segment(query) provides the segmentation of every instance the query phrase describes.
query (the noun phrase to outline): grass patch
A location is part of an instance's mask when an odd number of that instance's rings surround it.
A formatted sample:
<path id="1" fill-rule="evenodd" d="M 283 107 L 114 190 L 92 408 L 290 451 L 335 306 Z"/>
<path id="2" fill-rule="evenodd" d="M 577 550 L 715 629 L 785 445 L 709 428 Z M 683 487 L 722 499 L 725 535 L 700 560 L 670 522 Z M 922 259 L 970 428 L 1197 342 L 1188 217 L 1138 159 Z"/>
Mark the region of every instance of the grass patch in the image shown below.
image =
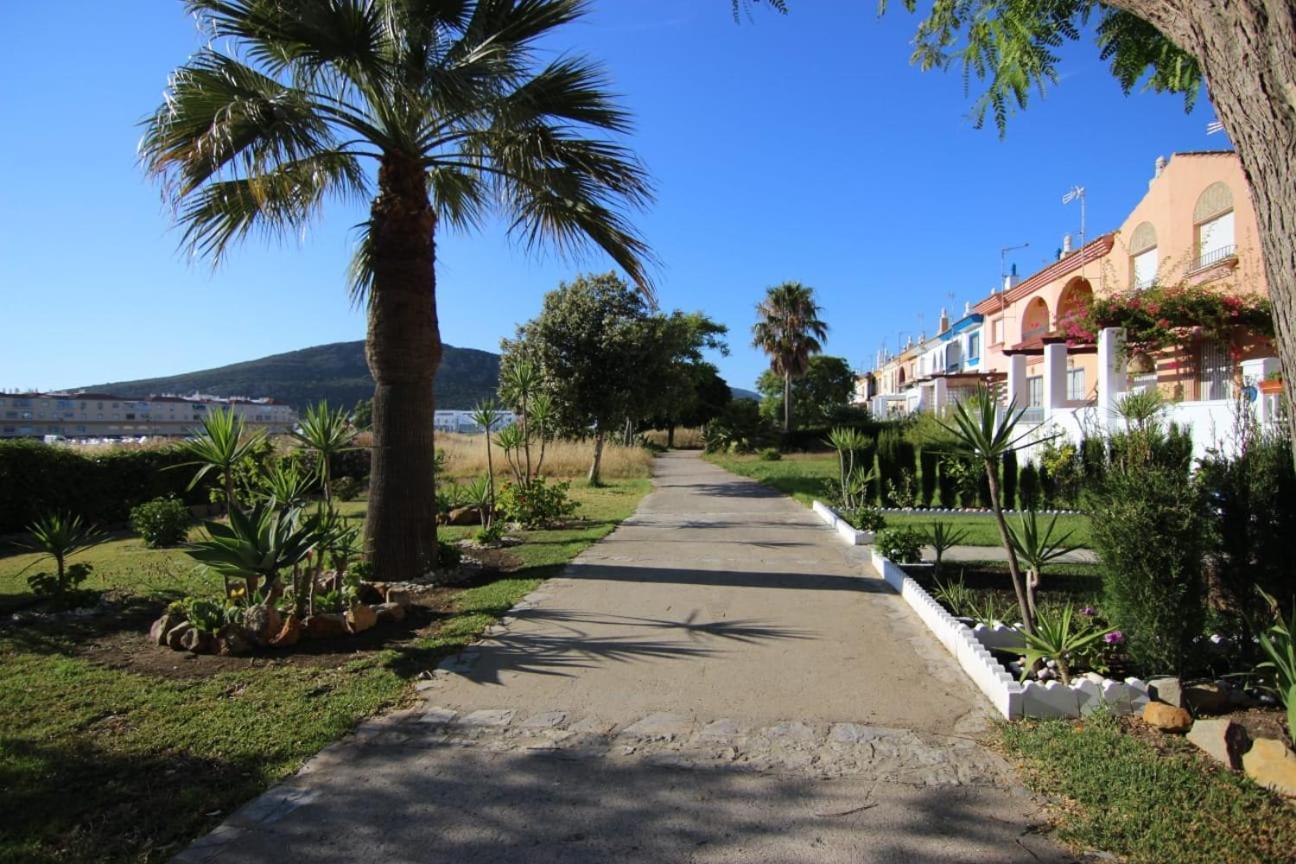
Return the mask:
<path id="1" fill-rule="evenodd" d="M 705 458 L 717 466 L 757 481 L 792 497 L 808 506 L 816 499 L 824 500 L 832 484 L 838 483 L 838 463 L 834 454 L 785 454 L 781 460 L 773 462 L 763 461 L 755 455 L 707 454 Z M 927 515 L 886 513 L 887 526 L 926 529 L 934 522 L 941 521 L 954 524 L 967 532 L 966 545 L 999 547 L 1001 543 L 994 517 L 989 514 L 937 514 Z M 1091 545 L 1089 516 L 1059 515 L 1056 530 L 1061 533 L 1073 532 L 1069 542 L 1086 547 Z M 1046 524 L 1051 517 L 1043 517 Z"/>
<path id="2" fill-rule="evenodd" d="M 491 582 L 457 592 L 438 622 L 407 643 L 356 654 L 336 664 L 297 664 L 261 657 L 238 669 L 190 677 L 163 677 L 103 666 L 84 657 L 85 636 L 8 622 L 0 626 L 0 691 L 6 694 L 0 717 L 0 779 L 5 817 L 0 823 L 0 862 L 165 862 L 193 838 L 212 828 L 236 807 L 299 768 L 305 760 L 369 716 L 412 700 L 411 677 L 467 644 L 544 579 L 631 514 L 651 484 L 646 480 L 627 480 L 597 488 L 573 487 L 572 496 L 581 503 L 581 522 L 561 531 L 525 531 L 523 543 L 508 550 L 521 562 L 519 569 Z M 219 581 L 194 570 L 182 550 L 148 550 L 138 538 L 120 537 L 79 557 L 97 568 L 89 586 L 113 591 L 114 596 L 160 600 L 185 593 L 219 593 Z M 25 575 L 17 574 L 31 556 L 17 555 L 0 559 L 0 590 L 16 596 L 25 593 Z M 475 529 L 457 528 L 442 531 L 451 540 Z M 350 502 L 345 507 L 361 519 L 364 502 Z"/>
<path id="3" fill-rule="evenodd" d="M 1097 715 L 1086 720 L 1023 721 L 1002 726 L 1001 741 L 1006 751 L 1019 762 L 1030 788 L 1053 797 L 1057 836 L 1073 847 L 1111 852 L 1134 864 L 1174 861 L 1178 864 L 1261 864 L 1289 862 L 1296 847 L 1296 811 L 1240 775 L 1210 764 L 1182 739 L 1160 736 L 1155 739 L 1132 735 L 1125 725 L 1111 716 Z"/>

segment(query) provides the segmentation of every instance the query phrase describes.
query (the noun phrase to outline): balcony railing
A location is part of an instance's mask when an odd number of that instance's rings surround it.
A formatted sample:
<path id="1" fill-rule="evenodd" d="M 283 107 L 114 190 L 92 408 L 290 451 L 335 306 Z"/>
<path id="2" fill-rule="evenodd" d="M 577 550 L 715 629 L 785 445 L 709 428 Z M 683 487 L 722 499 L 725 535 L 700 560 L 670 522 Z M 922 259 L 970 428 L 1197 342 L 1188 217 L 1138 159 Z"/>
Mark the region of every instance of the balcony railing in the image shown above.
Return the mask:
<path id="1" fill-rule="evenodd" d="M 1229 244 L 1211 251 L 1200 254 L 1194 265 L 1189 272 L 1196 272 L 1205 269 L 1230 258 L 1236 257 L 1236 244 Z"/>
<path id="2" fill-rule="evenodd" d="M 1032 406 L 1023 410 L 1021 417 L 1021 422 L 1038 425 L 1044 423 L 1044 410 L 1042 406 Z"/>

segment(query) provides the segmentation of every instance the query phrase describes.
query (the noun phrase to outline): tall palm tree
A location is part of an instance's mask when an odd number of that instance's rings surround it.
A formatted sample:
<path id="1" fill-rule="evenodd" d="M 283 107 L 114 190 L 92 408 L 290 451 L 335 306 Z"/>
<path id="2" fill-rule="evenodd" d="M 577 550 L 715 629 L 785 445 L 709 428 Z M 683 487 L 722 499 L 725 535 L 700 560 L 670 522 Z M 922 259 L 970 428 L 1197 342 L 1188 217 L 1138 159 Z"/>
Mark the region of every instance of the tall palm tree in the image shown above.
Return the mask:
<path id="1" fill-rule="evenodd" d="M 377 575 L 395 579 L 429 570 L 436 557 L 434 474 L 433 383 L 442 353 L 435 296 L 435 243 L 438 227 L 476 228 L 492 210 L 501 211 L 525 246 L 552 243 L 562 254 L 592 243 L 610 255 L 646 292 L 649 251 L 622 214 L 651 198 L 647 175 L 632 154 L 608 136 L 628 131 L 629 119 L 609 95 L 600 68 L 568 54 L 543 62 L 536 45 L 584 13 L 584 0 L 186 0 L 209 39 L 171 78 L 164 102 L 144 123 L 142 160 L 176 210 L 186 248 L 219 261 L 233 243 L 255 230 L 281 237 L 299 233 L 329 198 L 369 202 L 351 275 L 352 299 L 368 302 L 367 361 L 375 381 L 371 486 L 366 524 L 366 549 Z"/>
<path id="2" fill-rule="evenodd" d="M 783 378 L 784 432 L 791 431 L 792 404 L 791 379 L 803 376 L 807 370 L 810 357 L 822 351 L 822 341 L 827 338 L 828 325 L 819 318 L 822 308 L 815 302 L 813 289 L 796 282 L 787 282 L 768 289 L 764 300 L 757 305 L 758 320 L 753 326 L 753 346 L 760 349 L 770 357 L 771 369 Z"/>

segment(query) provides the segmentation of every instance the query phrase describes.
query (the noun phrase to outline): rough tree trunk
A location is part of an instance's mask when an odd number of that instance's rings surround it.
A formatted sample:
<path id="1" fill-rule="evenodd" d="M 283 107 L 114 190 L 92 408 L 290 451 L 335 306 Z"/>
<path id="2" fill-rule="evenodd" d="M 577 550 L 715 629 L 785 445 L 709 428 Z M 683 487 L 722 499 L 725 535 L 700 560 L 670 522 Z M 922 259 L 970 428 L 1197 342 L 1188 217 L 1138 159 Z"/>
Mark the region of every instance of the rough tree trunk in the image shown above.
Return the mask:
<path id="1" fill-rule="evenodd" d="M 600 423 L 596 428 L 593 459 L 587 478 L 589 485 L 597 486 L 601 483 L 600 478 L 601 460 L 604 442 L 604 432 Z"/>
<path id="2" fill-rule="evenodd" d="M 374 271 L 368 313 L 366 357 L 375 382 L 370 492 L 367 509 L 365 548 L 376 578 L 386 581 L 414 578 L 434 569 L 437 559 L 433 381 L 442 355 L 435 301 L 434 248 L 435 215 L 429 202 L 424 175 L 417 163 L 392 155 L 385 157 L 379 172 L 379 193 L 372 205 L 370 231 Z"/>
<path id="3" fill-rule="evenodd" d="M 1237 151 L 1255 206 L 1288 404 L 1296 407 L 1296 121 L 1296 8 L 1290 0 L 1235 0 L 1207 4 L 1197 0 L 1109 0 L 1110 4 L 1146 20 L 1199 62 L 1214 107 Z M 1296 455 L 1296 411 L 1291 411 L 1293 449 Z"/>

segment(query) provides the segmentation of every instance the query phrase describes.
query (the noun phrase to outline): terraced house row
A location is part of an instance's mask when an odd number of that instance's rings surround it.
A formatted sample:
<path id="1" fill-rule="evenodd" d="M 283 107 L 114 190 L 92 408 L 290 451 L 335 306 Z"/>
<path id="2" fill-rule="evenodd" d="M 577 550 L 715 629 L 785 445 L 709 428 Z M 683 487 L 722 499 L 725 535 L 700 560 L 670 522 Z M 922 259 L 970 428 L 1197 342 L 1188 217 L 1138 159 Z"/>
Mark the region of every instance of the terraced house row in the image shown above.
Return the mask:
<path id="1" fill-rule="evenodd" d="M 255 399 L 227 398 L 197 395 L 189 396 L 155 396 L 136 398 L 89 392 L 61 392 L 57 393 L 0 393 L 0 438 L 102 438 L 181 437 L 190 435 L 211 409 L 228 407 L 251 425 L 272 432 L 289 432 L 296 425 L 297 415 L 292 407 L 267 398 Z"/>
<path id="2" fill-rule="evenodd" d="M 1027 411 L 1024 419 L 1052 433 L 1063 432 L 1074 438 L 1117 421 L 1117 401 L 1129 391 L 1156 387 L 1166 399 L 1168 418 L 1192 428 L 1197 451 L 1228 444 L 1235 436 L 1239 404 L 1251 405 L 1262 423 L 1277 419 L 1279 365 L 1271 338 L 1254 328 L 1175 327 L 1176 343 L 1148 349 L 1126 344 L 1124 328 L 1084 329 L 1095 299 L 1117 298 L 1138 308 L 1139 299 L 1165 296 L 1159 292 L 1201 292 L 1239 300 L 1268 297 L 1256 219 L 1240 163 L 1232 151 L 1175 153 L 1168 161 L 1158 157 L 1146 194 L 1118 228 L 1073 249 L 1068 237 L 1056 261 L 1023 279 L 1010 274 L 997 291 L 965 307 L 962 317 L 952 321 L 943 310 L 936 335 L 911 342 L 894 355 L 879 355 L 874 369 L 859 379 L 856 398 L 880 417 L 939 410 L 984 385 Z"/>

